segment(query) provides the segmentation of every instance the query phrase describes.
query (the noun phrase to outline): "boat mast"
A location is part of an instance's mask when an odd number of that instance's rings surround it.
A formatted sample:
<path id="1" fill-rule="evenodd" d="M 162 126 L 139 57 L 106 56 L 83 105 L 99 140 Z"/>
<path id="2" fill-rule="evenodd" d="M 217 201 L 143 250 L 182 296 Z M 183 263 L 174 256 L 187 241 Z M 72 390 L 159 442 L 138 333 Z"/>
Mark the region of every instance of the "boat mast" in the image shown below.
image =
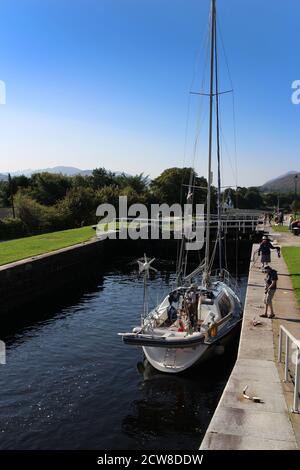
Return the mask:
<path id="1" fill-rule="evenodd" d="M 222 271 L 223 266 L 222 259 L 222 236 L 221 213 L 221 166 L 220 161 L 221 163 L 220 152 L 220 132 L 219 109 L 219 92 L 218 69 L 217 41 L 217 29 L 215 26 L 215 85 L 216 107 L 216 115 L 217 133 L 216 137 L 217 143 L 217 153 L 218 175 L 218 181 L 217 204 L 218 228 L 217 238 L 218 242 L 219 254 L 219 264 L 220 274 Z"/>
<path id="2" fill-rule="evenodd" d="M 214 67 L 215 45 L 216 12 L 216 0 L 212 0 L 211 5 L 211 42 L 210 75 L 210 103 L 209 126 L 209 141 L 208 164 L 208 175 L 207 182 L 208 180 L 207 201 L 207 210 L 206 233 L 205 267 L 204 274 L 204 279 L 206 284 L 209 284 L 209 280 L 210 252 L 210 237 L 211 207 L 211 196 L 212 174 L 211 168 L 212 168 L 212 143 L 213 133 L 213 107 L 214 85 Z"/>

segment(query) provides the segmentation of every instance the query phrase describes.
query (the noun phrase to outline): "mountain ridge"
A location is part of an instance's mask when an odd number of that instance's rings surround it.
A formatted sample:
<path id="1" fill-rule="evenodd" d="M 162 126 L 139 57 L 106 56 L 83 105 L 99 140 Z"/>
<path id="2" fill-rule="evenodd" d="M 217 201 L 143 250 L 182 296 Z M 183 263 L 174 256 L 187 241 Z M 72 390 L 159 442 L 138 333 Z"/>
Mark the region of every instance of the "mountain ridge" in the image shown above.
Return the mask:
<path id="1" fill-rule="evenodd" d="M 70 166 L 66 166 L 60 165 L 62 166 L 57 166 L 49 168 L 34 169 L 26 169 L 15 171 L 10 172 L 11 176 L 19 176 L 23 175 L 29 177 L 34 174 L 46 172 L 56 174 L 62 174 L 66 176 L 76 176 L 74 175 L 88 176 L 92 175 L 92 169 L 85 169 L 85 170 L 75 167 Z M 0 173 L 0 180 L 8 180 L 8 174 Z M 116 171 L 115 174 L 118 175 L 122 174 L 123 172 Z"/>
<path id="2" fill-rule="evenodd" d="M 260 191 L 264 193 L 271 192 L 286 193 L 295 191 L 295 176 L 298 175 L 298 179 L 299 183 L 298 187 L 300 190 L 300 172 L 294 171 L 290 171 L 276 178 L 274 178 L 268 181 L 261 186 L 260 187 Z"/>

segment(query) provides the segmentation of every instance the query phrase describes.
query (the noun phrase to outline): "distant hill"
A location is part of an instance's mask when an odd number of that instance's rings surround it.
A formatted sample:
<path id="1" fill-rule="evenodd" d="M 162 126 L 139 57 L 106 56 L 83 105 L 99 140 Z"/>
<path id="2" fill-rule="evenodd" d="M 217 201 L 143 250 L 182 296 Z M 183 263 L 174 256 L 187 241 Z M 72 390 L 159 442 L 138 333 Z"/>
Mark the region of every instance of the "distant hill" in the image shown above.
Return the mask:
<path id="1" fill-rule="evenodd" d="M 61 173 L 62 174 L 68 176 L 73 176 L 77 175 L 88 176 L 92 175 L 92 170 L 88 169 L 84 170 L 74 167 L 64 166 L 56 166 L 52 168 L 32 169 L 26 169 L 15 171 L 10 172 L 11 176 L 17 176 L 24 175 L 30 177 L 32 174 L 45 172 L 57 174 Z M 7 180 L 7 174 L 0 173 L 0 180 Z M 120 175 L 124 172 L 112 172 L 116 175 Z M 129 173 L 123 173 L 127 176 L 129 176 Z"/>
<path id="2" fill-rule="evenodd" d="M 37 170 L 28 169 L 22 170 L 15 172 L 11 172 L 12 177 L 13 176 L 17 176 L 21 175 L 30 176 L 35 173 L 47 172 L 52 173 L 58 174 L 59 173 L 69 176 L 79 175 L 90 175 L 92 174 L 92 170 L 82 170 L 78 168 L 74 167 L 62 166 L 57 166 L 52 168 L 35 169 Z"/>
<path id="3" fill-rule="evenodd" d="M 294 192 L 295 188 L 295 175 L 299 174 L 298 185 L 298 190 L 300 190 L 300 172 L 292 171 L 269 181 L 260 187 L 261 192 L 267 193 L 268 192 L 274 192 L 283 193 Z"/>

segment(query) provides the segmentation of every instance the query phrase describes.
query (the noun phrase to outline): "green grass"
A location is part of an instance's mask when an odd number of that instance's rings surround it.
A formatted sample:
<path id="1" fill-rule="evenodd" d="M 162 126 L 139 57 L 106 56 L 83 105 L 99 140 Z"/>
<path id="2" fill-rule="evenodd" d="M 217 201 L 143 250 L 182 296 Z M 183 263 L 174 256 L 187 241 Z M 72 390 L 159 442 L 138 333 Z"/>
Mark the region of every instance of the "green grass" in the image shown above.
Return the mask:
<path id="1" fill-rule="evenodd" d="M 288 267 L 289 272 L 291 275 L 293 285 L 298 303 L 300 304 L 300 247 L 283 247 L 282 250 L 283 255 Z"/>
<path id="2" fill-rule="evenodd" d="M 90 226 L 81 228 L 49 233 L 30 237 L 22 238 L 0 243 L 0 265 L 2 265 L 41 254 L 57 250 L 69 246 L 89 240 L 95 235 L 95 231 Z"/>
<path id="3" fill-rule="evenodd" d="M 284 226 L 279 225 L 275 226 L 277 225 L 272 225 L 272 230 L 275 232 L 289 232 L 288 226 L 282 225 Z"/>

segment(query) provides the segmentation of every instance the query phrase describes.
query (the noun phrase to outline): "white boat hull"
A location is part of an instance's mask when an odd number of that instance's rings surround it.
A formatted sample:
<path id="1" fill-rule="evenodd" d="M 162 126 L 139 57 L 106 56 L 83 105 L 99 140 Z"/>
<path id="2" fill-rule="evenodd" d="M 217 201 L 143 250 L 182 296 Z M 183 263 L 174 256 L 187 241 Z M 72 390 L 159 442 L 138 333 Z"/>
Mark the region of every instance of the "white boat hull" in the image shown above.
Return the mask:
<path id="1" fill-rule="evenodd" d="M 161 372 L 174 374 L 182 372 L 201 362 L 205 361 L 215 354 L 219 354 L 224 350 L 223 346 L 227 343 L 238 328 L 242 318 L 242 306 L 238 297 L 230 287 L 220 280 L 211 283 L 209 296 L 207 290 L 200 285 L 196 288 L 199 293 L 197 303 L 197 321 L 201 321 L 201 325 L 197 332 L 188 330 L 191 324 L 178 323 L 178 311 L 182 311 L 182 305 L 176 308 L 177 320 L 170 324 L 166 322 L 167 315 L 167 305 L 169 301 L 168 295 L 157 308 L 151 312 L 142 329 L 138 327 L 134 328 L 132 333 L 122 333 L 123 340 L 126 344 L 142 347 L 148 362 L 156 369 Z M 182 287 L 177 288 L 183 299 L 189 287 Z M 183 331 L 178 328 L 184 327 Z"/>
<path id="2" fill-rule="evenodd" d="M 189 368 L 195 364 L 200 361 L 201 357 L 203 357 L 210 346 L 206 344 L 201 344 L 192 348 L 176 349 L 168 349 L 148 347 L 143 347 L 144 354 L 151 365 L 156 369 L 162 372 L 173 373 L 178 373 L 183 371 Z"/>
<path id="3" fill-rule="evenodd" d="M 156 369 L 162 372 L 176 374 L 184 371 L 196 365 L 206 361 L 216 355 L 220 354 L 219 348 L 231 343 L 231 337 L 237 332 L 241 322 L 237 322 L 235 326 L 228 331 L 225 335 L 214 342 L 210 343 L 202 343 L 196 346 L 189 348 L 180 348 L 168 349 L 153 347 L 143 347 L 144 353 L 149 363 Z"/>

